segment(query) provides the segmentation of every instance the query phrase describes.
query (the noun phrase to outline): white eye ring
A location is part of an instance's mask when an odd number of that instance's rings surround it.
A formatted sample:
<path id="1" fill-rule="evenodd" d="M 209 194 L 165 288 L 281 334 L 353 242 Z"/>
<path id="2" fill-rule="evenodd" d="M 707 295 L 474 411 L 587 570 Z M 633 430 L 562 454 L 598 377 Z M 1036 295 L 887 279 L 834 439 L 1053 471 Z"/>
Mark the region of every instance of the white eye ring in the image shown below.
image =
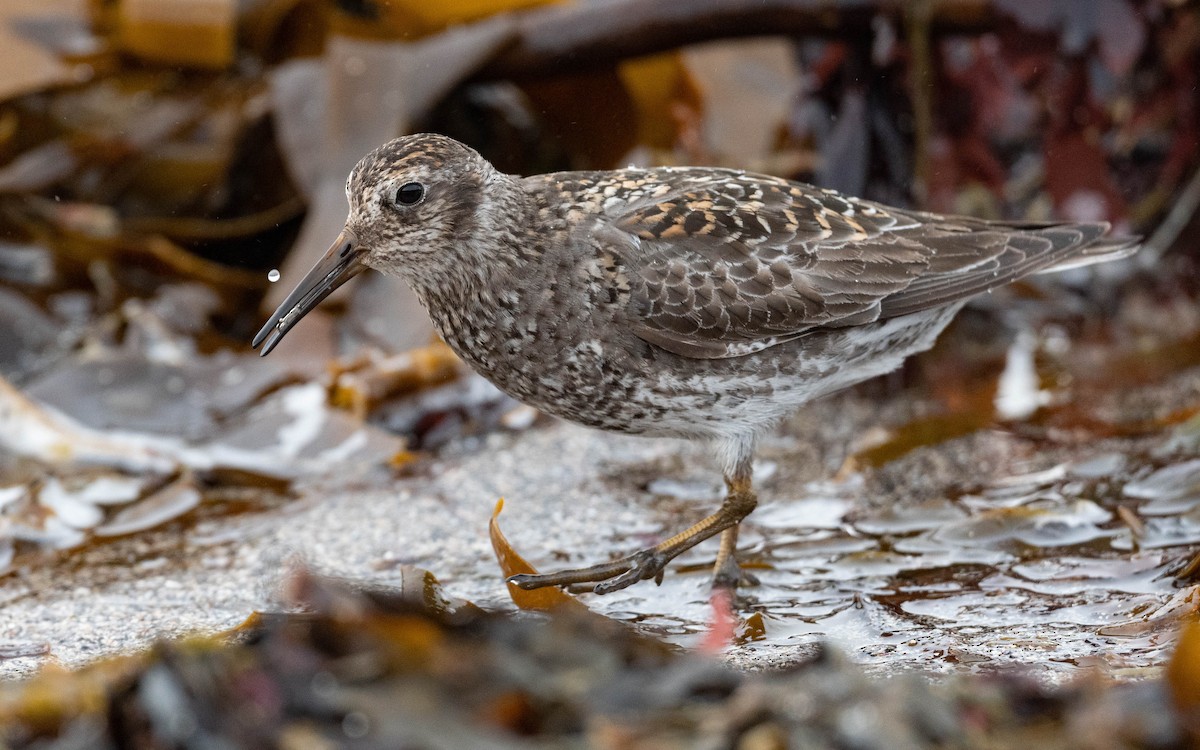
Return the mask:
<path id="1" fill-rule="evenodd" d="M 393 201 L 397 206 L 410 206 L 418 204 L 424 199 L 426 191 L 423 184 L 416 182 L 408 182 L 398 188 L 394 196 Z"/>

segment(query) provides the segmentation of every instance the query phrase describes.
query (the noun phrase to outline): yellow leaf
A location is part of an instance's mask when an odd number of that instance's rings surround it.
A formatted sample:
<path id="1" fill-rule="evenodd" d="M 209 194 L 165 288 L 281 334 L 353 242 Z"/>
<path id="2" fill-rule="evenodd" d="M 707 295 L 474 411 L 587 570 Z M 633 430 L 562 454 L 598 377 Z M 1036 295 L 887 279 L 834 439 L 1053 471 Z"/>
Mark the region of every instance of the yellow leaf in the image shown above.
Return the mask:
<path id="1" fill-rule="evenodd" d="M 117 37 L 120 47 L 127 52 L 149 62 L 213 69 L 224 69 L 233 63 L 235 51 L 236 23 L 236 0 L 121 0 L 117 16 Z"/>
<path id="2" fill-rule="evenodd" d="M 698 112 L 701 107 L 701 95 L 677 51 L 625 61 L 618 66 L 618 74 L 634 103 L 637 114 L 637 143 L 651 148 L 668 149 L 675 145 L 684 110 Z"/>
<path id="3" fill-rule="evenodd" d="M 570 596 L 557 587 L 549 587 L 531 590 L 524 590 L 512 584 L 507 584 L 510 597 L 520 609 L 543 611 L 567 608 L 587 610 L 578 600 Z M 504 505 L 504 501 L 502 497 L 497 503 L 489 524 L 489 536 L 503 575 L 507 577 L 523 573 L 536 574 L 537 570 L 513 549 L 499 528 L 498 517 Z"/>
<path id="4" fill-rule="evenodd" d="M 445 0 L 439 3 L 426 0 L 392 0 L 388 2 L 373 0 L 370 15 L 357 16 L 342 12 L 334 15 L 334 27 L 338 32 L 360 37 L 394 39 L 425 36 L 455 25 L 476 21 L 499 13 L 522 10 L 553 3 L 559 0 Z"/>
<path id="5" fill-rule="evenodd" d="M 1196 738 L 1200 738 L 1200 623 L 1193 619 L 1184 626 L 1174 653 L 1166 668 L 1166 681 L 1183 724 L 1191 731 Z"/>

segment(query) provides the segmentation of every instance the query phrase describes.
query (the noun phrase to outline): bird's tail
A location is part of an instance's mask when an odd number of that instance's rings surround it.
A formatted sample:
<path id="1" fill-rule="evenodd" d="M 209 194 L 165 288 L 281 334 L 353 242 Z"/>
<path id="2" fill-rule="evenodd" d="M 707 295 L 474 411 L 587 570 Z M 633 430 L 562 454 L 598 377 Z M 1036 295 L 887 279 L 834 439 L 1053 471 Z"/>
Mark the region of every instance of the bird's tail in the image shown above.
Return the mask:
<path id="1" fill-rule="evenodd" d="M 1000 222 L 955 218 L 954 220 L 996 243 L 998 235 L 1003 241 L 1003 249 L 984 262 L 965 267 L 953 268 L 953 262 L 971 254 L 947 255 L 951 265 L 937 273 L 927 274 L 915 280 L 902 290 L 881 300 L 881 316 L 892 317 L 907 314 L 963 299 L 991 290 L 1027 275 L 1061 271 L 1128 256 L 1137 250 L 1139 241 L 1135 238 L 1105 236 L 1110 227 L 1108 223 Z"/>
<path id="2" fill-rule="evenodd" d="M 1065 229 L 1070 240 L 1064 245 L 1070 245 L 1069 252 L 1059 260 L 1034 272 L 1035 274 L 1050 273 L 1089 266 L 1130 256 L 1137 252 L 1141 245 L 1141 238 L 1137 236 L 1105 236 L 1111 227 L 1108 222 L 1095 222 L 1086 224 L 1051 224 L 1042 223 L 1014 224 L 1012 228 L 1039 231 L 1044 235 L 1053 235 L 1055 229 Z"/>

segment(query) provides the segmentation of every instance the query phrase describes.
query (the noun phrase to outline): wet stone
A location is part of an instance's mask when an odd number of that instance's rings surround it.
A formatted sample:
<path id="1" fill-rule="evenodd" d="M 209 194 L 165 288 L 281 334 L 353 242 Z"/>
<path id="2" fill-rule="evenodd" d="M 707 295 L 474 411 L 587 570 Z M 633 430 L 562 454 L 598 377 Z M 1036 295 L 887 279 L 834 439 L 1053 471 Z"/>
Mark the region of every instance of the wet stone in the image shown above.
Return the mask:
<path id="1" fill-rule="evenodd" d="M 1123 491 L 1127 497 L 1162 504 L 1172 501 L 1182 501 L 1185 505 L 1200 502 L 1200 459 L 1194 459 L 1165 466 L 1142 478 L 1126 484 Z"/>

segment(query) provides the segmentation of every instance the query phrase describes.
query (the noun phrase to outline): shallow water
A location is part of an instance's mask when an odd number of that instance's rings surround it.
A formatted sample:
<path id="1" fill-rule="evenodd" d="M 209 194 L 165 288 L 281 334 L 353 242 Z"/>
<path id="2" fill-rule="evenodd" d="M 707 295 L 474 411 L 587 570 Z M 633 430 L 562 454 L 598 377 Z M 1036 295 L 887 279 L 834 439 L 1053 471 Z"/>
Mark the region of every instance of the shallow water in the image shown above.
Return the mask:
<path id="1" fill-rule="evenodd" d="M 811 483 L 795 499 L 775 498 L 743 523 L 741 557 L 760 584 L 742 588 L 743 614 L 759 613 L 763 629 L 729 649 L 734 662 L 749 666 L 787 663 L 807 646 L 831 639 L 873 671 L 980 671 L 1017 663 L 1052 680 L 1070 675 L 1079 667 L 1100 667 L 1113 674 L 1135 676 L 1153 673 L 1163 662 L 1181 620 L 1200 606 L 1194 581 L 1176 577 L 1200 551 L 1200 489 L 1195 459 L 1162 460 L 1147 456 L 1109 454 L 948 493 L 948 497 L 909 506 L 863 510 L 861 481 Z M 696 646 L 713 617 L 706 596 L 708 558 L 694 552 L 658 587 L 635 588 L 609 597 L 584 596 L 589 606 L 683 645 Z"/>

